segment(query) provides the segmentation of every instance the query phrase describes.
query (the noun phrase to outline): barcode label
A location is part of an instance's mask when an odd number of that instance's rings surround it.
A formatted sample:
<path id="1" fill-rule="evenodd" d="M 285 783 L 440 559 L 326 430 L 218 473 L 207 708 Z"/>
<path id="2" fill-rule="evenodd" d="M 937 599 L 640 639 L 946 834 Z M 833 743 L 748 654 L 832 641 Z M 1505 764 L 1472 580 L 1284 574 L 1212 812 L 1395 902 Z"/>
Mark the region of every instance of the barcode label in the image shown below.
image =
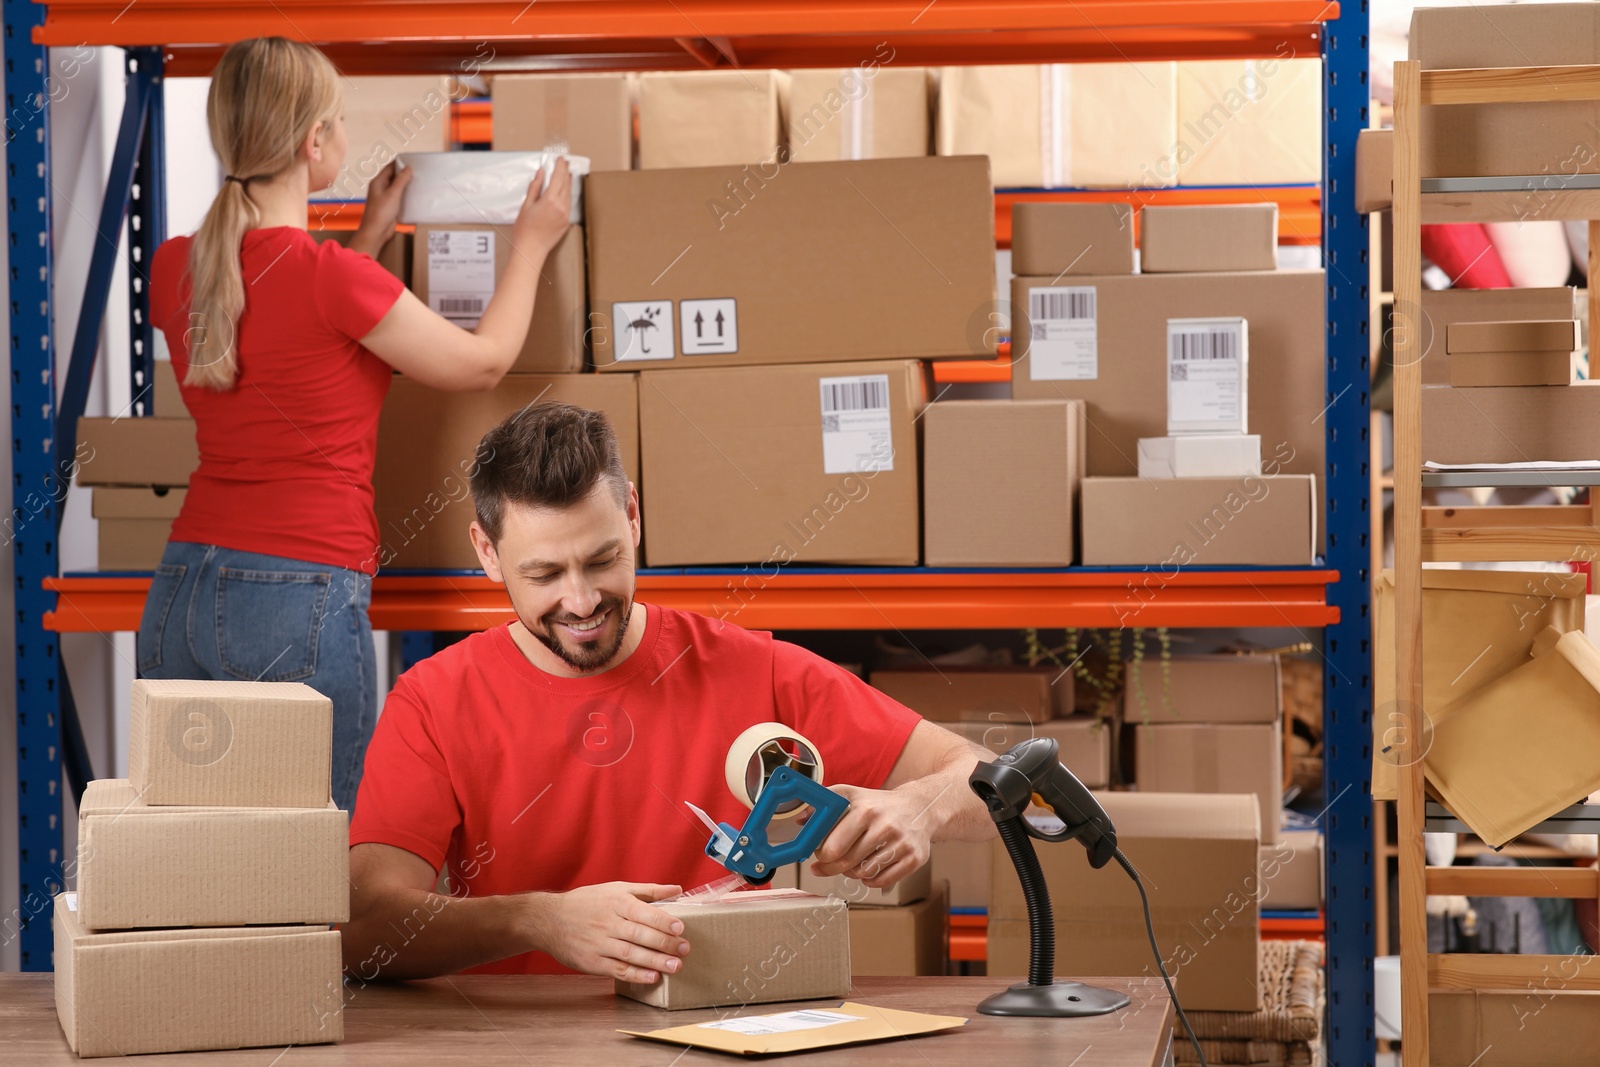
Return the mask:
<path id="1" fill-rule="evenodd" d="M 1247 434 L 1247 323 L 1243 318 L 1229 318 L 1177 319 L 1167 320 L 1168 414 L 1168 433 L 1172 435 L 1193 434 Z"/>
<path id="2" fill-rule="evenodd" d="M 1239 336 L 1231 332 L 1184 331 L 1171 334 L 1169 338 L 1169 359 L 1174 362 L 1184 362 L 1198 360 L 1238 360 Z"/>
<path id="3" fill-rule="evenodd" d="M 495 287 L 496 231 L 486 230 L 429 230 L 427 244 L 427 283 L 429 308 L 465 329 L 475 329 Z"/>
<path id="4" fill-rule="evenodd" d="M 889 407 L 887 375 L 860 379 L 840 379 L 824 380 L 822 387 L 822 410 L 825 415 L 846 411 L 885 410 Z"/>
<path id="5" fill-rule="evenodd" d="M 1030 289 L 1030 318 L 1036 322 L 1047 320 L 1094 320 L 1096 316 L 1096 290 L 1091 287 L 1071 287 L 1055 289 Z"/>
<path id="6" fill-rule="evenodd" d="M 1018 357 L 1028 360 L 1030 380 L 1041 381 L 1093 380 L 1098 378 L 1097 326 L 1097 289 L 1092 286 L 1031 287 L 1028 291 L 1029 328 L 1026 351 Z"/>
<path id="7" fill-rule="evenodd" d="M 824 468 L 826 475 L 893 470 L 893 446 L 889 375 L 880 374 L 855 377 L 823 378 L 820 383 L 820 399 Z"/>

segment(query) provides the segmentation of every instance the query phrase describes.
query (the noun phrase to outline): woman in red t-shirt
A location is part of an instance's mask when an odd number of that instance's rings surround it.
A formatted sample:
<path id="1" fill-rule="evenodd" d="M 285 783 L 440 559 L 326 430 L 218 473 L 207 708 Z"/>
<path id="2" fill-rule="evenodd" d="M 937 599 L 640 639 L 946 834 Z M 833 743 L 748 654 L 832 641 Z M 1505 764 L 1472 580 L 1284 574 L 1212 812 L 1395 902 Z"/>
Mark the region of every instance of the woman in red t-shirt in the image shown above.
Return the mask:
<path id="1" fill-rule="evenodd" d="M 350 810 L 376 716 L 377 676 L 368 608 L 380 545 L 371 483 L 379 413 L 395 369 L 436 390 L 487 390 L 510 369 L 527 335 L 540 265 L 569 228 L 570 176 L 563 160 L 547 184 L 535 178 L 511 231 L 512 255 L 475 331 L 463 330 L 432 311 L 371 258 L 393 233 L 408 174 L 389 162 L 373 178 L 360 227 L 347 247 L 314 240 L 307 232 L 308 192 L 333 184 L 348 150 L 338 73 L 318 50 L 280 37 L 238 41 L 226 51 L 213 75 L 207 106 L 211 139 L 227 176 L 197 233 L 163 243 L 151 262 L 151 315 L 167 340 L 185 404 L 196 423 L 200 459 L 150 591 L 137 639 L 140 676 L 305 682 L 331 698 L 334 708 L 332 787 L 335 801 Z"/>

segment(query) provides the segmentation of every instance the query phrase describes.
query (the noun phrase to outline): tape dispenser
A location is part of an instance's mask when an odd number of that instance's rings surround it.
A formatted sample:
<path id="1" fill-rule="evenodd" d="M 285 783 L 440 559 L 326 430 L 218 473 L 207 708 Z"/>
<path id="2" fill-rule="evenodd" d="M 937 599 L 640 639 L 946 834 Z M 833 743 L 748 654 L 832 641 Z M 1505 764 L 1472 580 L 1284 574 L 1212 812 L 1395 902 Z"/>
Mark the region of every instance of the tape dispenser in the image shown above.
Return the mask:
<path id="1" fill-rule="evenodd" d="M 713 833 L 705 849 L 706 854 L 753 885 L 764 885 L 785 865 L 802 862 L 812 856 L 850 806 L 845 798 L 822 785 L 824 770 L 821 754 L 807 739 L 779 723 L 762 723 L 745 730 L 734 742 L 725 761 L 725 779 L 732 794 L 751 810 L 742 828 L 715 822 L 693 803 L 688 805 Z M 774 844 L 770 828 L 774 822 L 792 818 L 808 813 L 798 832 L 789 840 Z"/>

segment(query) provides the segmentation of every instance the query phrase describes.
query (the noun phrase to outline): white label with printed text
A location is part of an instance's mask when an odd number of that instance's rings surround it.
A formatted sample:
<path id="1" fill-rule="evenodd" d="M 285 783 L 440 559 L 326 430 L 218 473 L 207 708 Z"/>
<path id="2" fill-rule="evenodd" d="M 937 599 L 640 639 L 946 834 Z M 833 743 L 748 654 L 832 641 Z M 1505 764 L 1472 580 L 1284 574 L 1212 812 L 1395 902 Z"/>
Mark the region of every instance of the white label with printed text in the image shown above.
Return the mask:
<path id="1" fill-rule="evenodd" d="M 888 374 L 853 377 L 823 378 L 820 384 L 824 473 L 833 474 L 892 471 L 894 459 Z"/>
<path id="2" fill-rule="evenodd" d="M 1029 287 L 1028 294 L 1028 316 L 1030 332 L 1026 348 L 1031 381 L 1094 380 L 1098 378 L 1097 327 L 1097 289 L 1093 286 Z M 1014 350 L 1024 347 L 1013 337 Z"/>
<path id="3" fill-rule="evenodd" d="M 1239 317 L 1197 319 L 1171 319 L 1167 320 L 1168 361 L 1168 433 L 1176 435 L 1199 433 L 1247 434 L 1247 321 Z"/>
<path id="4" fill-rule="evenodd" d="M 496 233 L 492 230 L 430 230 L 427 235 L 428 307 L 453 323 L 466 329 L 475 329 L 495 288 L 495 247 Z"/>
<path id="5" fill-rule="evenodd" d="M 863 1021 L 861 1017 L 818 1009 L 810 1009 L 765 1015 L 730 1019 L 698 1024 L 700 1028 L 715 1029 L 750 1035 L 770 1035 L 809 1030 L 846 1023 Z"/>

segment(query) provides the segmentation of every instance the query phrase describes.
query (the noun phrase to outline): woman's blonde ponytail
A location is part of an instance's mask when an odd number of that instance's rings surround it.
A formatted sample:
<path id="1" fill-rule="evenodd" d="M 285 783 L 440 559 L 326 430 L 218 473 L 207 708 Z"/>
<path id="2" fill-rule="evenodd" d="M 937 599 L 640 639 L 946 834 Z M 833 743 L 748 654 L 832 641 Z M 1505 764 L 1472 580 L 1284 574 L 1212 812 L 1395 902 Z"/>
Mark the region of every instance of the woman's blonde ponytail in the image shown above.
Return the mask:
<path id="1" fill-rule="evenodd" d="M 336 70 L 323 54 L 312 46 L 282 38 L 258 38 L 235 43 L 227 49 L 213 74 L 207 102 L 208 125 L 214 147 L 227 176 L 192 241 L 188 266 L 191 284 L 189 320 L 184 335 L 189 361 L 185 384 L 219 390 L 233 389 L 238 377 L 237 325 L 248 300 L 239 257 L 245 232 L 259 225 L 261 211 L 249 196 L 250 181 L 270 179 L 293 165 L 300 143 L 317 122 L 332 123 L 343 103 Z"/>

